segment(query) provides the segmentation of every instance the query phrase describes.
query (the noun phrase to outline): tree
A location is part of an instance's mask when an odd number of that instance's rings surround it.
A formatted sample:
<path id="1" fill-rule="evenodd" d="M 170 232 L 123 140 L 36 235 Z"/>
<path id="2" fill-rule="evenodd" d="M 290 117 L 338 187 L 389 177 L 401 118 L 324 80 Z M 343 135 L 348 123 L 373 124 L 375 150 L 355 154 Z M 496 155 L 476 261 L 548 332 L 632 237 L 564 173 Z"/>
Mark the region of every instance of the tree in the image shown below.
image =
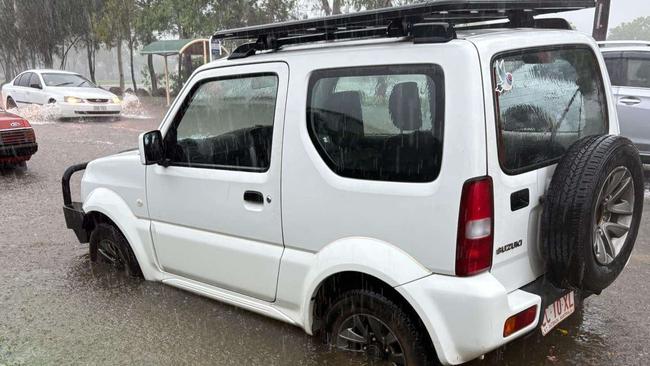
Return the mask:
<path id="1" fill-rule="evenodd" d="M 19 55 L 17 48 L 18 31 L 14 4 L 14 0 L 0 0 L 0 32 L 3 36 L 0 39 L 0 52 L 1 64 L 6 81 L 13 78 L 17 71 L 17 67 L 20 61 L 17 57 Z"/>
<path id="2" fill-rule="evenodd" d="M 19 1 L 14 0 L 15 15 L 17 20 L 18 38 L 12 41 L 17 42 L 16 48 L 23 54 L 26 47 L 32 48 L 38 56 L 43 64 L 47 68 L 52 68 L 55 53 L 64 38 L 64 31 L 62 27 L 63 22 L 61 17 L 64 4 L 46 0 L 41 0 Z M 26 58 L 22 55 L 23 60 Z"/>
<path id="3" fill-rule="evenodd" d="M 81 9 L 81 15 L 78 21 L 82 30 L 82 40 L 86 50 L 89 75 L 92 82 L 96 84 L 95 70 L 96 72 L 96 54 L 100 47 L 100 42 L 98 38 L 98 33 L 99 23 L 103 6 L 103 0 L 88 0 L 82 2 Z"/>
<path id="4" fill-rule="evenodd" d="M 139 40 L 140 44 L 146 45 L 156 40 L 154 33 L 160 29 L 160 24 L 164 24 L 161 18 L 157 7 L 155 6 L 158 0 L 136 0 L 136 6 L 139 12 L 139 16 L 135 17 L 134 28 L 135 37 Z M 158 88 L 158 78 L 156 74 L 153 62 L 153 55 L 149 54 L 147 57 L 147 70 L 149 75 L 149 79 L 151 83 L 151 90 L 153 94 Z"/>
<path id="5" fill-rule="evenodd" d="M 123 40 L 131 38 L 131 33 L 128 12 L 132 10 L 131 4 L 133 3 L 133 0 L 105 0 L 101 17 L 99 21 L 97 32 L 98 38 L 109 48 L 115 48 L 117 52 L 117 65 L 119 77 L 119 89 L 124 92 L 125 86 L 122 50 Z"/>
<path id="6" fill-rule="evenodd" d="M 126 27 L 124 30 L 129 51 L 129 58 L 130 72 L 134 94 L 137 90 L 137 83 L 135 78 L 134 65 L 134 49 L 138 41 L 135 29 L 135 24 L 140 12 L 133 0 L 124 0 L 123 2 L 125 6 L 122 10 L 124 18 L 124 24 Z"/>
<path id="7" fill-rule="evenodd" d="M 82 0 L 65 0 L 67 1 L 54 2 L 55 15 L 59 23 L 59 41 L 61 45 L 57 52 L 60 57 L 60 69 L 64 69 L 66 65 L 67 57 L 70 50 L 77 47 L 79 43 L 90 30 L 86 22 L 85 14 L 86 6 L 94 1 Z"/>
<path id="8" fill-rule="evenodd" d="M 330 7 L 330 0 L 320 0 L 321 8 L 326 16 L 340 14 L 342 13 L 342 8 L 346 7 L 354 11 L 369 10 L 390 7 L 394 5 L 403 5 L 416 2 L 412 0 L 403 0 L 398 3 L 393 4 L 393 0 L 332 0 L 332 4 Z"/>
<path id="9" fill-rule="evenodd" d="M 630 22 L 623 23 L 617 27 L 611 30 L 608 40 L 639 40 L 650 41 L 650 17 L 640 17 Z"/>

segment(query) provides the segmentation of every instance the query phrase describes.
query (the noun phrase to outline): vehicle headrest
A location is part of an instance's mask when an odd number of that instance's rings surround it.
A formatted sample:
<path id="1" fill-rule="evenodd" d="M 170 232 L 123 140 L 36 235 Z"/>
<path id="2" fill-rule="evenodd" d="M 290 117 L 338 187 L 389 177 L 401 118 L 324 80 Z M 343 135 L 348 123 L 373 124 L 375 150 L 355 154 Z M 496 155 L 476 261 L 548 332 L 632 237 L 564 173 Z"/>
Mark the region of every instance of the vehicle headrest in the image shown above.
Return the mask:
<path id="1" fill-rule="evenodd" d="M 395 126 L 402 131 L 413 131 L 418 130 L 423 126 L 421 104 L 417 82 L 404 82 L 395 85 L 391 93 L 389 101 L 389 110 L 392 121 Z"/>
<path id="2" fill-rule="evenodd" d="M 359 91 L 345 91 L 331 94 L 326 102 L 325 109 L 344 115 L 347 117 L 360 121 L 362 120 L 362 116 L 361 97 Z"/>
<path id="3" fill-rule="evenodd" d="M 328 117 L 328 122 L 329 126 L 332 130 L 341 131 L 347 137 L 363 135 L 363 122 L 361 100 L 360 92 L 356 91 L 345 91 L 331 94 L 327 99 L 324 106 L 325 110 L 332 112 Z"/>

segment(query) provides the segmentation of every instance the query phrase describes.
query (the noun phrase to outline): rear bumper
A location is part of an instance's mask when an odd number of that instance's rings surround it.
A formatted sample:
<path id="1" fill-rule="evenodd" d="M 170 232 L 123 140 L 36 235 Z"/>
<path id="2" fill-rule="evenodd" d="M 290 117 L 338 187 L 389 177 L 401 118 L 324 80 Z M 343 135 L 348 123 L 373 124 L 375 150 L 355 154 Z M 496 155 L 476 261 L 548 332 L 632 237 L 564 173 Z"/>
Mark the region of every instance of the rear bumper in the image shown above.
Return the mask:
<path id="1" fill-rule="evenodd" d="M 86 216 L 84 211 L 80 202 L 72 202 L 70 186 L 70 180 L 73 174 L 86 168 L 87 162 L 69 167 L 64 173 L 62 179 L 63 210 L 67 228 L 74 231 L 80 243 L 85 243 L 89 242 L 89 237 L 88 232 L 86 229 Z"/>
<path id="2" fill-rule="evenodd" d="M 442 363 L 455 365 L 470 361 L 502 346 L 534 330 L 541 324 L 542 310 L 560 296 L 564 294 L 563 290 L 556 289 L 542 277 L 536 281 L 520 289 L 508 293 L 498 280 L 488 272 L 480 275 L 468 278 L 434 275 L 397 287 L 398 291 L 403 294 L 419 314 L 429 333 Z M 503 337 L 504 323 L 510 317 L 532 306 L 537 306 L 537 318 L 532 324 L 507 337 Z"/>
<path id="3" fill-rule="evenodd" d="M 31 156 L 37 152 L 38 148 L 38 143 L 25 143 L 27 144 L 11 145 L 5 146 L 0 144 L 0 159 L 12 159 L 12 158 L 28 160 Z"/>

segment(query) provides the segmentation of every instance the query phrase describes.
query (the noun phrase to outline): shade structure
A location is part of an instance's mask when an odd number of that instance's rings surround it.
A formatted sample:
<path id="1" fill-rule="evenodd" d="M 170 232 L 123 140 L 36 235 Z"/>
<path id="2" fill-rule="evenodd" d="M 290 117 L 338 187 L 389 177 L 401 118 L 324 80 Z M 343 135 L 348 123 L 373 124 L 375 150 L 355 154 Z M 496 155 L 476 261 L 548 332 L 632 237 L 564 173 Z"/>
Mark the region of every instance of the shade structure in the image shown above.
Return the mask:
<path id="1" fill-rule="evenodd" d="M 163 40 L 155 41 L 145 46 L 139 53 L 143 55 L 158 55 L 164 57 L 165 73 L 165 84 L 167 105 L 169 106 L 170 102 L 170 90 L 169 77 L 168 62 L 167 58 L 170 56 L 179 56 L 183 54 L 194 56 L 202 56 L 205 64 L 209 61 L 209 39 L 201 39 L 191 39 Z"/>

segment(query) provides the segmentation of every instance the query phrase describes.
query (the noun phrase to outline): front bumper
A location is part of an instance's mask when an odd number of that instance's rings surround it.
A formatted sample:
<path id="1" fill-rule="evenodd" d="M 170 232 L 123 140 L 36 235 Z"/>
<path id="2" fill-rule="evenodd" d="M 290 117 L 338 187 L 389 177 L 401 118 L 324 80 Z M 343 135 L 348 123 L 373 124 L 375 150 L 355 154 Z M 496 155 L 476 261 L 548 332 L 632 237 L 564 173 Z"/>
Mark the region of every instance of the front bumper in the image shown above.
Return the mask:
<path id="1" fill-rule="evenodd" d="M 24 143 L 26 144 L 12 145 L 0 145 L 0 160 L 5 159 L 30 160 L 28 159 L 37 152 L 38 148 L 38 143 Z"/>
<path id="2" fill-rule="evenodd" d="M 441 362 L 454 365 L 470 361 L 502 346 L 536 329 L 541 323 L 543 309 L 566 292 L 555 288 L 542 277 L 527 286 L 509 293 L 498 280 L 488 272 L 477 276 L 465 278 L 437 275 L 433 275 L 401 286 L 397 288 L 415 308 L 428 330 Z M 502 336 L 506 319 L 532 306 L 537 306 L 537 316 L 535 322 L 507 337 Z"/>
<path id="3" fill-rule="evenodd" d="M 75 233 L 80 243 L 88 243 L 89 239 L 86 216 L 82 207 L 82 203 L 78 202 L 73 202 L 71 198 L 70 181 L 72 175 L 77 172 L 86 169 L 87 163 L 70 166 L 64 173 L 62 180 L 63 210 L 67 228 L 72 229 Z"/>
<path id="4" fill-rule="evenodd" d="M 57 103 L 59 115 L 62 118 L 89 117 L 116 117 L 120 115 L 123 107 L 119 104 L 109 103 L 64 103 Z"/>

